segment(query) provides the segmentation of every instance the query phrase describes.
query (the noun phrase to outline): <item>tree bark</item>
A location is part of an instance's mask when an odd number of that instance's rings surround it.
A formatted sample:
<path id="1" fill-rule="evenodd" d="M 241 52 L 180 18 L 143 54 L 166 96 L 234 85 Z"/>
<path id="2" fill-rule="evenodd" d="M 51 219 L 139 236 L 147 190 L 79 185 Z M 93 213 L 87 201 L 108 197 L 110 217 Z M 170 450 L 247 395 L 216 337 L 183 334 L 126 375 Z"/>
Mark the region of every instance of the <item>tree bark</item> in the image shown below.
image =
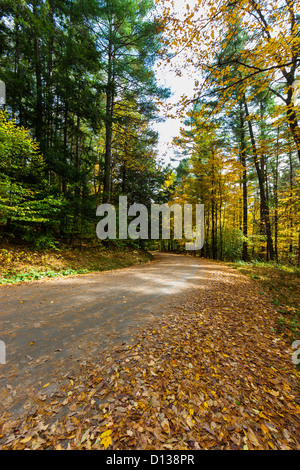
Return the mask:
<path id="1" fill-rule="evenodd" d="M 275 207 L 274 226 L 274 230 L 275 250 L 275 258 L 278 263 L 278 179 L 279 173 L 278 169 L 279 163 L 279 126 L 278 128 L 277 134 L 276 153 L 275 169 L 274 182 L 274 199 Z"/>
<path id="2" fill-rule="evenodd" d="M 111 21 L 110 28 L 110 34 L 108 44 L 108 67 L 107 72 L 106 95 L 106 106 L 105 127 L 106 131 L 105 150 L 104 173 L 103 196 L 103 203 L 107 203 L 110 201 L 111 193 L 111 168 L 112 150 L 113 128 L 114 100 L 114 84 L 113 61 L 113 54 L 112 31 L 113 26 Z"/>
<path id="3" fill-rule="evenodd" d="M 35 62 L 36 87 L 36 114 L 35 135 L 37 140 L 40 144 L 41 148 L 42 146 L 43 137 L 42 135 L 43 127 L 43 116 L 42 93 L 42 73 L 40 56 L 39 39 L 36 37 L 34 37 Z M 40 149 L 43 151 L 43 148 Z"/>
<path id="4" fill-rule="evenodd" d="M 269 209 L 266 196 L 264 181 L 264 175 L 263 175 L 259 164 L 258 157 L 253 129 L 249 114 L 248 107 L 245 95 L 244 96 L 244 106 L 246 117 L 247 118 L 250 137 L 252 149 L 253 158 L 258 178 L 259 188 L 260 194 L 261 212 L 263 220 L 265 226 L 267 241 L 267 250 L 270 256 L 270 260 L 274 260 L 275 255 L 274 252 L 270 219 Z"/>
<path id="5" fill-rule="evenodd" d="M 240 157 L 243 169 L 242 179 L 243 197 L 243 233 L 244 237 L 248 237 L 248 206 L 247 175 L 246 152 L 245 132 L 245 128 L 244 117 L 242 109 L 242 103 L 240 109 L 240 127 L 241 131 L 240 136 Z M 243 242 L 243 248 L 242 257 L 243 261 L 248 261 L 248 247 L 247 242 L 245 239 Z"/>

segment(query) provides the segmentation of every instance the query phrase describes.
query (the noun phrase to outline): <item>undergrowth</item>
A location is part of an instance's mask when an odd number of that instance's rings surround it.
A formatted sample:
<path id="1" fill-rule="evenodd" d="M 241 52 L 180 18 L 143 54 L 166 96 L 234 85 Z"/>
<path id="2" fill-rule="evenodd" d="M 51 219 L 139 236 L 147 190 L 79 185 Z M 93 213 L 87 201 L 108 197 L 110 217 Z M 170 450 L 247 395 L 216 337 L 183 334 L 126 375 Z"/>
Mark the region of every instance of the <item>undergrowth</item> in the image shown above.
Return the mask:
<path id="1" fill-rule="evenodd" d="M 268 291 L 271 301 L 274 305 L 278 313 L 277 331 L 287 337 L 292 341 L 300 339 L 300 267 L 269 262 L 256 261 L 248 262 L 238 261 L 240 262 L 230 263 L 230 265 L 260 284 L 264 290 Z"/>

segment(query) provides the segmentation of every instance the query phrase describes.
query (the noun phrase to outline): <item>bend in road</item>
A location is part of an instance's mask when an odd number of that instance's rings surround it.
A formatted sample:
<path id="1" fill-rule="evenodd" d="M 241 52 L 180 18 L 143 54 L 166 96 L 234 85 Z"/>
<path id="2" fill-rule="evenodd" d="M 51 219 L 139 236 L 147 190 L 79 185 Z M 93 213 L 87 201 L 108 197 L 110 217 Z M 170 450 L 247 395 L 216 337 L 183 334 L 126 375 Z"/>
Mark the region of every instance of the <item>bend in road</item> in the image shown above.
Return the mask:
<path id="1" fill-rule="evenodd" d="M 4 341 L 6 346 L 6 364 L 0 364 L 0 383 L 2 406 L 16 408 L 19 400 L 23 400 L 31 390 L 40 390 L 47 381 L 54 385 L 46 390 L 51 393 L 61 377 L 66 376 L 76 363 L 82 363 L 88 357 L 110 346 L 123 342 L 127 343 L 133 338 L 138 327 L 158 316 L 177 302 L 180 295 L 192 287 L 198 286 L 206 276 L 205 269 L 198 258 L 189 256 L 161 253 L 156 253 L 152 263 L 125 269 L 75 277 L 0 288 L 0 340 Z"/>

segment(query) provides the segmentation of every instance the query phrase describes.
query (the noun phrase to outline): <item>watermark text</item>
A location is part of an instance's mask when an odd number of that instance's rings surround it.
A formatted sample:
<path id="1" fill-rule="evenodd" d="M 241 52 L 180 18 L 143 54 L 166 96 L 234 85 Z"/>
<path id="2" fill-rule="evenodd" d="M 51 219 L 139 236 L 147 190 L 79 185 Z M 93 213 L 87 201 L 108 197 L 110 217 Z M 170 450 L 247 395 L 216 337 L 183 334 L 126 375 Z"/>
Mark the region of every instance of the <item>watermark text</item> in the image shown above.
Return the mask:
<path id="1" fill-rule="evenodd" d="M 120 196 L 118 210 L 110 203 L 100 205 L 97 209 L 96 215 L 104 218 L 97 224 L 96 233 L 98 238 L 102 240 L 109 239 L 119 239 L 124 240 L 130 238 L 134 240 L 140 239 L 145 240 L 149 239 L 154 240 L 160 239 L 160 233 L 162 239 L 171 240 L 171 217 L 173 220 L 173 237 L 175 240 L 186 239 L 185 249 L 189 251 L 194 250 L 200 250 L 204 244 L 204 204 L 183 204 L 183 209 L 180 204 L 174 204 L 170 206 L 166 203 L 161 205 L 157 204 L 151 204 L 150 215 L 148 209 L 145 205 L 135 203 L 128 208 L 127 200 L 127 196 Z M 128 218 L 135 218 L 128 223 Z"/>

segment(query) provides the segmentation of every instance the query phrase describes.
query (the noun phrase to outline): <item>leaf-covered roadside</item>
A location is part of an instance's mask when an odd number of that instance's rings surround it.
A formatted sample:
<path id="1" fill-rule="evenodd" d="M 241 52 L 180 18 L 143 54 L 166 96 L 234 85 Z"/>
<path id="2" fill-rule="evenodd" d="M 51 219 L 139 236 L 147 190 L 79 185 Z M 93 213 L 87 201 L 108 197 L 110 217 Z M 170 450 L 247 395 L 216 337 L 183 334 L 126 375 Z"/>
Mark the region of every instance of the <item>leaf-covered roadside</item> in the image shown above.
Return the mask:
<path id="1" fill-rule="evenodd" d="M 199 288 L 189 293 L 178 307 L 164 313 L 159 321 L 142 330 L 133 345 L 124 345 L 106 352 L 81 369 L 81 374 L 69 378 L 69 386 L 49 397 L 40 396 L 35 409 L 26 419 L 13 422 L 2 419 L 0 446 L 4 449 L 175 449 L 300 449 L 300 407 L 299 372 L 293 363 L 291 346 L 284 337 L 277 335 L 274 328 L 277 313 L 267 297 L 253 281 L 219 263 L 206 262 L 208 278 Z"/>
<path id="2" fill-rule="evenodd" d="M 4 244 L 0 245 L 0 284 L 5 285 L 53 278 L 65 276 L 89 273 L 121 268 L 148 262 L 152 257 L 150 253 L 136 246 L 116 245 L 112 243 L 106 247 L 99 244 L 86 243 L 80 246 L 62 247 L 58 249 L 37 250 L 29 246 L 16 246 L 9 244 Z"/>
<path id="3" fill-rule="evenodd" d="M 300 338 L 300 268 L 292 265 L 282 265 L 275 263 L 257 262 L 247 262 L 229 263 L 229 266 L 232 266 L 248 276 L 257 283 L 262 286 L 263 290 L 269 294 L 271 301 L 274 305 L 278 313 L 278 319 L 277 332 L 282 333 L 291 343 Z"/>

